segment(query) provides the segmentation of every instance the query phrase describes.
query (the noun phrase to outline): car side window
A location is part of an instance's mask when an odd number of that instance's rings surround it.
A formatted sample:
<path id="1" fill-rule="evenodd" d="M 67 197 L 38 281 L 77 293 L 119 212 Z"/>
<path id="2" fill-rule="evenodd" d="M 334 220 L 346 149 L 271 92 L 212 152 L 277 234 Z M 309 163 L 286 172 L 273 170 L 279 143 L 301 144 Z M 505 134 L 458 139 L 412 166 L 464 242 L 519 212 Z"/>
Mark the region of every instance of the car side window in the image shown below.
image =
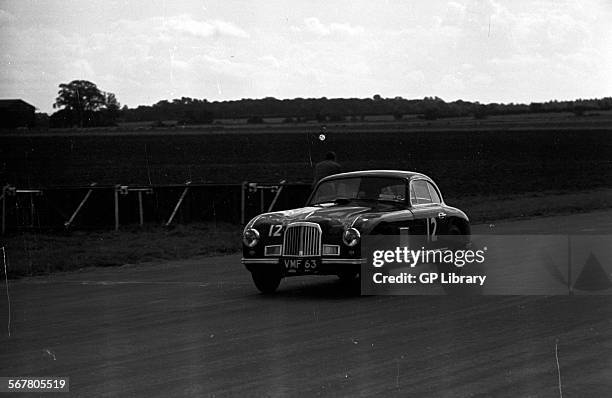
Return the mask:
<path id="1" fill-rule="evenodd" d="M 428 204 L 432 203 L 432 199 L 426 181 L 422 180 L 412 181 L 411 188 L 414 192 L 414 198 L 412 198 L 412 191 L 411 194 L 411 200 L 412 204 Z"/>
<path id="2" fill-rule="evenodd" d="M 392 185 L 389 185 L 382 187 L 378 198 L 380 200 L 403 202 L 405 201 L 405 184 L 396 184 Z"/>
<path id="3" fill-rule="evenodd" d="M 439 195 L 437 190 L 431 183 L 427 182 L 427 185 L 429 189 L 432 201 L 434 203 L 440 204 L 441 203 L 441 199 Z"/>

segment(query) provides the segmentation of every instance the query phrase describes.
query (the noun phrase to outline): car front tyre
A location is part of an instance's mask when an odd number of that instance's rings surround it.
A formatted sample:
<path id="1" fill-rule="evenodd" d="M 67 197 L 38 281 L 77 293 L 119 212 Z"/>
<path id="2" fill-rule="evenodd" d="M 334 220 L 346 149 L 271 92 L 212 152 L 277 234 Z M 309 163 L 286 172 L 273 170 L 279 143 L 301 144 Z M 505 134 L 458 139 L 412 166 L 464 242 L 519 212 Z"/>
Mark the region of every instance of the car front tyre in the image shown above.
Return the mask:
<path id="1" fill-rule="evenodd" d="M 465 235 L 463 235 L 461 230 L 458 226 L 454 224 L 450 224 L 447 234 L 448 244 L 449 249 L 454 250 L 460 250 L 465 248 L 467 240 Z M 442 263 L 438 263 L 437 266 L 438 272 L 443 273 L 450 273 L 461 274 L 463 269 L 452 264 Z"/>
<path id="2" fill-rule="evenodd" d="M 357 280 L 360 272 L 354 271 L 344 271 L 337 274 L 338 278 L 339 278 L 341 283 L 345 283 L 346 284 L 355 282 L 356 278 Z"/>
<path id="3" fill-rule="evenodd" d="M 251 272 L 253 281 L 255 285 L 260 292 L 264 294 L 270 294 L 274 293 L 277 289 L 280 283 L 282 277 L 279 272 L 275 272 L 264 270 L 255 270 Z"/>

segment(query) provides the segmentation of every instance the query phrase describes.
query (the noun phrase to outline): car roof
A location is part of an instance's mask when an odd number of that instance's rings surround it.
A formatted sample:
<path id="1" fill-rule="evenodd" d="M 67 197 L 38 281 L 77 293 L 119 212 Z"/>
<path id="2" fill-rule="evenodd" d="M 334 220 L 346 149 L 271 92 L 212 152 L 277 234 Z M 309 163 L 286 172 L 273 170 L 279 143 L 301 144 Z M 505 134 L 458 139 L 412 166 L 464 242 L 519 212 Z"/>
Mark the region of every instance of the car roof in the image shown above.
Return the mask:
<path id="1" fill-rule="evenodd" d="M 418 177 L 422 177 L 427 179 L 431 179 L 424 174 L 412 171 L 394 170 L 363 170 L 330 175 L 321 180 L 335 179 L 337 178 L 360 177 L 387 177 L 404 178 L 409 180 Z"/>

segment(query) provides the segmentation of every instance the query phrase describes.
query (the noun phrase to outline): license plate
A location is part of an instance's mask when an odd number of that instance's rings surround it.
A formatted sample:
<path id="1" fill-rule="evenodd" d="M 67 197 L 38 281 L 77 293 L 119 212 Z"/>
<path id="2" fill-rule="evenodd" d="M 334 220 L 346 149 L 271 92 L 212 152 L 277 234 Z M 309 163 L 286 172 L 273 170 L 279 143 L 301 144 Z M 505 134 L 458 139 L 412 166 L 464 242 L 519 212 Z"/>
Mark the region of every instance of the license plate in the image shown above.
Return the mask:
<path id="1" fill-rule="evenodd" d="M 312 258 L 284 258 L 283 263 L 285 267 L 287 273 L 315 273 L 320 266 L 320 259 Z"/>

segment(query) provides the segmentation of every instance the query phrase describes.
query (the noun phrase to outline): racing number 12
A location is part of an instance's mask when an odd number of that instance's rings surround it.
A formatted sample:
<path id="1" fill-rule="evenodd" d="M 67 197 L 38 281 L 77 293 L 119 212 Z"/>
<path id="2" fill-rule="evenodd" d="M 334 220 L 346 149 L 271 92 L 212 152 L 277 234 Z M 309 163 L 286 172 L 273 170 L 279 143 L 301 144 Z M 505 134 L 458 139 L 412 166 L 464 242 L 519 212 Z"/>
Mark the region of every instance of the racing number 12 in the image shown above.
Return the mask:
<path id="1" fill-rule="evenodd" d="M 436 229 L 437 231 L 437 222 L 436 218 L 428 218 L 426 219 L 427 229 L 427 237 L 428 241 L 432 242 L 436 242 L 437 240 Z"/>
<path id="2" fill-rule="evenodd" d="M 282 224 L 272 224 L 274 225 L 270 225 L 269 234 L 270 237 L 277 237 L 281 236 Z"/>

